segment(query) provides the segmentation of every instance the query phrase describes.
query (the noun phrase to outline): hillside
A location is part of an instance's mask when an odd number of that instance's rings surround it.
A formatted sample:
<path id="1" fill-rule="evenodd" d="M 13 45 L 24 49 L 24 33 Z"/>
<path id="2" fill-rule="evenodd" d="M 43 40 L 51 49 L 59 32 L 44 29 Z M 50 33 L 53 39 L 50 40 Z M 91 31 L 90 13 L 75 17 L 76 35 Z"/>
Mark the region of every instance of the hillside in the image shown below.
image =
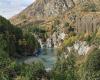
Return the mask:
<path id="1" fill-rule="evenodd" d="M 68 10 L 67 0 L 54 0 L 56 1 L 52 0 L 37 0 L 27 8 L 24 10 L 19 14 L 13 17 L 11 20 L 11 21 L 15 20 L 13 21 L 20 21 L 15 23 L 18 24 L 24 21 L 28 21 L 27 20 L 31 21 L 32 19 L 32 21 L 37 20 L 42 20 L 40 19 L 44 20 L 46 18 L 51 17 L 55 17 L 61 14 L 62 13 L 64 13 L 64 11 Z M 71 5 L 70 7 L 72 7 Z"/>
<path id="2" fill-rule="evenodd" d="M 50 47 L 51 46 L 55 46 L 61 45 L 62 41 L 63 40 L 71 34 L 77 34 L 82 33 L 80 34 L 86 33 L 86 35 L 91 35 L 91 33 L 95 33 L 100 26 L 100 0 L 36 0 L 36 1 L 20 13 L 16 15 L 10 19 L 11 23 L 20 27 L 27 31 L 27 30 L 31 29 L 30 32 L 32 32 L 36 31 L 36 35 L 37 35 L 40 40 L 41 38 L 40 43 L 41 41 L 43 45 L 42 46 L 46 44 L 46 45 Z M 35 29 L 32 29 L 33 28 Z M 40 32 L 41 31 L 43 32 Z"/>
<path id="3" fill-rule="evenodd" d="M 4 51 L 7 52 L 10 57 L 16 57 L 14 58 L 20 57 L 18 58 L 29 55 L 33 55 L 33 54 L 35 50 L 36 49 L 40 47 L 39 43 L 38 42 L 33 35 L 29 34 L 30 33 L 25 33 L 19 28 L 11 24 L 10 21 L 6 20 L 5 18 L 0 16 L 0 48 L 3 48 Z"/>
<path id="4" fill-rule="evenodd" d="M 74 25 L 77 32 L 81 32 L 81 29 L 84 29 L 83 32 L 89 32 L 95 31 L 98 28 L 96 28 L 100 23 L 100 1 L 98 0 L 83 0 L 85 1 L 81 0 L 36 0 L 34 3 L 29 6 L 24 10 L 20 13 L 14 16 L 10 19 L 11 23 L 13 23 L 15 25 L 23 26 L 31 24 L 31 25 L 34 24 L 41 24 L 46 26 L 47 27 L 51 28 L 54 21 L 57 19 L 61 21 L 61 25 L 64 25 L 65 22 L 69 22 L 73 27 Z M 91 29 L 89 26 L 91 26 L 93 23 L 93 29 Z M 89 29 L 91 30 L 89 31 L 88 29 Z M 88 28 L 86 27 L 88 27 L 90 28 Z M 87 29 L 87 31 L 85 30 Z M 81 25 L 83 26 L 80 26 Z"/>

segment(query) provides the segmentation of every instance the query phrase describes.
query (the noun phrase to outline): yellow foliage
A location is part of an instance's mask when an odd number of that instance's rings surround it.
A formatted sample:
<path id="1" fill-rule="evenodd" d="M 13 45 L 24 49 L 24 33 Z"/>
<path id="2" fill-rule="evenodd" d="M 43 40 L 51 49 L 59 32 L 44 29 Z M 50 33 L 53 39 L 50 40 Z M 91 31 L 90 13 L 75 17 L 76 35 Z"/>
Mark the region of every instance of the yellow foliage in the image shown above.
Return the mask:
<path id="1" fill-rule="evenodd" d="M 17 76 L 19 77 L 15 78 L 15 80 L 27 80 L 26 77 L 21 76 Z"/>
<path id="2" fill-rule="evenodd" d="M 64 46 L 70 46 L 79 38 L 77 36 L 73 36 L 69 38 L 64 40 L 63 45 Z"/>

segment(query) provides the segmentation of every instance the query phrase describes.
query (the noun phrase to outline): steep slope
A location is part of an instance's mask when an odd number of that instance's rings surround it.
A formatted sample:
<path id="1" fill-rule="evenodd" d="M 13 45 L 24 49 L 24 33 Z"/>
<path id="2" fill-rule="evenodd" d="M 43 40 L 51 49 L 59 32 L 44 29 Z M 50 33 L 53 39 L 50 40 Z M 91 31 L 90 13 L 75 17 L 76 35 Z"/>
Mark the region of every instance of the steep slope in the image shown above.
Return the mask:
<path id="1" fill-rule="evenodd" d="M 80 31 L 87 32 L 91 32 L 96 30 L 100 23 L 100 0 L 37 0 L 27 8 L 17 15 L 11 18 L 10 21 L 15 25 L 23 26 L 31 24 L 39 24 L 41 23 L 48 27 L 47 23 L 48 25 L 49 23 L 49 27 L 52 27 L 52 25 L 54 21 L 56 18 L 60 20 L 61 24 L 61 25 L 65 23 L 66 22 L 68 22 L 72 25 L 70 26 L 75 26 L 77 32 L 82 32 Z M 92 27 L 92 29 L 90 28 L 86 28 L 88 27 Z M 87 30 L 91 29 L 90 30 L 90 31 Z M 82 24 L 82 28 L 81 26 Z"/>
<path id="2" fill-rule="evenodd" d="M 38 20 L 42 20 L 49 17 L 55 17 L 62 14 L 63 13 L 70 8 L 74 7 L 74 3 L 73 0 L 37 0 L 27 8 L 24 10 L 19 14 L 11 18 L 11 22 L 15 24 L 18 24 L 28 20 L 28 21 L 31 20 L 29 21 L 33 20 L 31 21 Z"/>

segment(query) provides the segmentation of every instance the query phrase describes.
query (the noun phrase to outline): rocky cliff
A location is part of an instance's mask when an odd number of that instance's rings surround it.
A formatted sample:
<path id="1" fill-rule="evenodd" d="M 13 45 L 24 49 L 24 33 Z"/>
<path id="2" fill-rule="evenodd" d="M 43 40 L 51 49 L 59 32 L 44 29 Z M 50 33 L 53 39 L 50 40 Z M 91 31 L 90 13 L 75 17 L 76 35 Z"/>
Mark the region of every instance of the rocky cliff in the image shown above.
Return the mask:
<path id="1" fill-rule="evenodd" d="M 81 32 L 85 33 L 88 32 L 86 33 L 96 32 L 97 30 L 100 26 L 100 12 L 96 13 L 97 12 L 90 12 L 92 13 L 88 13 L 81 16 L 77 16 L 76 21 L 76 31 L 80 33 Z"/>
<path id="2" fill-rule="evenodd" d="M 24 10 L 19 14 L 11 18 L 11 22 L 15 24 L 19 24 L 24 22 L 28 20 L 32 21 L 36 20 L 34 21 L 39 20 L 44 20 L 46 18 L 51 17 L 55 17 L 62 14 L 63 13 L 70 8 L 74 7 L 74 3 L 73 0 L 37 0 L 27 8 Z"/>

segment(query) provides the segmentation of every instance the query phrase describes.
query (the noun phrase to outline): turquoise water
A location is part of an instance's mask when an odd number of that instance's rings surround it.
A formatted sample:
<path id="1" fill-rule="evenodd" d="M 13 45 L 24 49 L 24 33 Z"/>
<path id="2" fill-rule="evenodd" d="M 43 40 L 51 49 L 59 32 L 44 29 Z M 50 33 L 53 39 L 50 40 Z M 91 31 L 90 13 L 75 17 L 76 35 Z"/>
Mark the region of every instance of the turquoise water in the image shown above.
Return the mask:
<path id="1" fill-rule="evenodd" d="M 41 49 L 41 52 L 39 56 L 35 57 L 34 56 L 25 58 L 23 61 L 24 61 L 24 63 L 28 64 L 32 64 L 33 62 L 40 61 L 43 63 L 46 69 L 51 69 L 56 62 L 57 56 L 56 56 L 58 51 L 56 50 L 58 49 L 50 48 L 44 48 L 46 49 Z"/>

